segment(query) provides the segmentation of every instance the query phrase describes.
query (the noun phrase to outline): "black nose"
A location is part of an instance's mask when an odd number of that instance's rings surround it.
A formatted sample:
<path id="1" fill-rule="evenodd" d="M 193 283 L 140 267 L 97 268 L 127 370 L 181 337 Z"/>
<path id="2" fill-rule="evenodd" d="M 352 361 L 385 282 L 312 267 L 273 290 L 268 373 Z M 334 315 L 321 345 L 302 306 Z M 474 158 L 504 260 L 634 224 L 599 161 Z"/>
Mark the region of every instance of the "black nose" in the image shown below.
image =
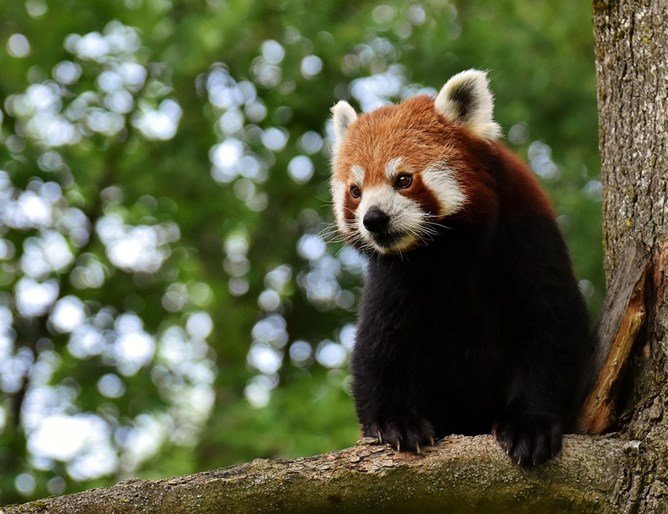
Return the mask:
<path id="1" fill-rule="evenodd" d="M 373 233 L 381 233 L 386 231 L 389 221 L 389 216 L 379 209 L 375 208 L 371 208 L 365 215 L 363 219 L 363 223 L 367 230 Z"/>

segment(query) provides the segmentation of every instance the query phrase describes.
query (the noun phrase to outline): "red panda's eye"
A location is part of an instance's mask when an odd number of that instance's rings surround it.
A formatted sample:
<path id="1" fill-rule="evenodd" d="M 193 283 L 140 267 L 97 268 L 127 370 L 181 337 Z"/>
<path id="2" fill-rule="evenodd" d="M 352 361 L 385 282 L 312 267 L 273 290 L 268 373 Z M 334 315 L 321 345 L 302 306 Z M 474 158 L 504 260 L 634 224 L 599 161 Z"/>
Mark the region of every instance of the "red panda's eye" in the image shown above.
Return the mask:
<path id="1" fill-rule="evenodd" d="M 411 174 L 403 173 L 397 176 L 395 183 L 395 187 L 398 189 L 405 189 L 409 187 L 412 183 L 413 179 Z"/>
<path id="2" fill-rule="evenodd" d="M 358 186 L 354 185 L 350 187 L 350 192 L 353 198 L 359 198 L 361 195 L 361 190 Z"/>

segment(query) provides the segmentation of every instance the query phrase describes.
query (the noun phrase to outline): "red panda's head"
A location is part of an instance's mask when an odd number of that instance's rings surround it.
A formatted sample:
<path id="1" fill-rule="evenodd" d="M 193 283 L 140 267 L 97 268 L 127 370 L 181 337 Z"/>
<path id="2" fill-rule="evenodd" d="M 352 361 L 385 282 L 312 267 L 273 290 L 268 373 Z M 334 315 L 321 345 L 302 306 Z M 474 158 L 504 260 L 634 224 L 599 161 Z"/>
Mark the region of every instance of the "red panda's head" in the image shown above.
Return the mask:
<path id="1" fill-rule="evenodd" d="M 331 183 L 334 211 L 338 229 L 345 238 L 360 247 L 384 253 L 403 252 L 424 243 L 453 215 L 474 220 L 484 220 L 494 215 L 496 204 L 494 180 L 489 164 L 500 129 L 493 119 L 493 101 L 485 72 L 469 70 L 453 76 L 443 87 L 436 98 L 424 95 L 411 98 L 395 106 L 384 107 L 359 116 L 347 102 L 341 101 L 332 108 L 334 129 L 333 168 Z"/>

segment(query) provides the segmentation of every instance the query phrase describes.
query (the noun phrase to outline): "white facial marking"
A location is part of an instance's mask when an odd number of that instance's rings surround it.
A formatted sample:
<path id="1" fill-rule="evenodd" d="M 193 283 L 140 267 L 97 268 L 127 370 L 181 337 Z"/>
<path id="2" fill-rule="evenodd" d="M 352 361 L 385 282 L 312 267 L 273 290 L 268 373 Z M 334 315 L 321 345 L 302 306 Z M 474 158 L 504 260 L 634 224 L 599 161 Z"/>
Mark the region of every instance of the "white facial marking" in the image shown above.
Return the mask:
<path id="1" fill-rule="evenodd" d="M 439 216 L 445 216 L 450 215 L 460 210 L 467 203 L 467 197 L 460 184 L 455 177 L 451 169 L 444 164 L 434 163 L 423 171 L 421 175 L 425 184 L 436 197 L 440 206 Z"/>
<path id="2" fill-rule="evenodd" d="M 387 253 L 401 251 L 410 247 L 422 234 L 425 214 L 416 202 L 398 193 L 387 183 L 364 190 L 361 202 L 356 212 L 356 222 L 359 232 L 365 240 L 381 253 Z M 366 213 L 373 208 L 378 208 L 390 217 L 388 232 L 402 235 L 390 248 L 379 245 L 375 242 L 372 234 L 364 227 L 363 220 Z"/>
<path id="3" fill-rule="evenodd" d="M 398 173 L 402 163 L 402 157 L 398 157 L 392 159 L 388 161 L 385 167 L 385 174 L 388 179 L 392 181 Z"/>
<path id="4" fill-rule="evenodd" d="M 347 186 L 344 182 L 334 179 L 331 182 L 331 194 L 334 207 L 335 219 L 338 229 L 343 234 L 349 233 L 351 229 L 348 226 L 345 220 L 345 211 L 344 213 L 345 200 L 347 192 Z"/>
<path id="5" fill-rule="evenodd" d="M 358 165 L 352 165 L 351 168 L 351 172 L 353 177 L 356 184 L 361 187 L 364 181 L 365 173 L 365 171 L 363 167 Z"/>

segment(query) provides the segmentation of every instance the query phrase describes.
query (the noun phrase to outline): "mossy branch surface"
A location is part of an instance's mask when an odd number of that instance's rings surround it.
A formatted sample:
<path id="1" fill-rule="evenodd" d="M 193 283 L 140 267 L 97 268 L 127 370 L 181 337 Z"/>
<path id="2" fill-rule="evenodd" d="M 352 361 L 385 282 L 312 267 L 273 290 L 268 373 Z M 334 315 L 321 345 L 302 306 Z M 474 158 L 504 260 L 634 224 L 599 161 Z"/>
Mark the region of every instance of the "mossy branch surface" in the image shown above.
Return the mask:
<path id="1" fill-rule="evenodd" d="M 292 460 L 256 460 L 246 464 L 192 475 L 156 481 L 129 480 L 105 489 L 94 489 L 81 493 L 46 499 L 4 508 L 4 514 L 51 513 L 207 513 L 230 512 L 484 512 L 504 513 L 603 512 L 608 511 L 607 497 L 624 475 L 624 441 L 614 437 L 573 436 L 565 437 L 563 452 L 558 458 L 543 466 L 529 469 L 521 468 L 510 462 L 491 436 L 466 437 L 450 436 L 418 455 L 397 452 L 385 445 L 372 444 L 366 440 L 355 446 L 338 452 Z"/>

